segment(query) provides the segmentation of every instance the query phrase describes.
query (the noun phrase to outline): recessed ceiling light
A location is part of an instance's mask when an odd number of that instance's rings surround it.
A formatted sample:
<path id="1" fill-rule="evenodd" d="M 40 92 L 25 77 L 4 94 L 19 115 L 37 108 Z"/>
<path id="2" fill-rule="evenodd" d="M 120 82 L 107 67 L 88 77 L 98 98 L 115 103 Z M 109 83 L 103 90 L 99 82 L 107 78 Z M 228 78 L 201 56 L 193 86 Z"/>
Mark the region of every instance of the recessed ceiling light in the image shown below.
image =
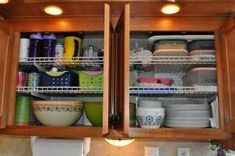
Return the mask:
<path id="1" fill-rule="evenodd" d="M 9 2 L 9 0 L 0 0 L 0 4 L 5 4 Z"/>
<path id="2" fill-rule="evenodd" d="M 63 11 L 62 10 L 62 9 L 56 6 L 48 6 L 44 8 L 44 10 L 47 14 L 52 15 L 61 15 Z"/>
<path id="3" fill-rule="evenodd" d="M 161 10 L 162 13 L 167 14 L 174 14 L 179 12 L 180 10 L 180 9 L 179 5 L 175 4 L 166 4 L 168 5 L 164 5 Z"/>

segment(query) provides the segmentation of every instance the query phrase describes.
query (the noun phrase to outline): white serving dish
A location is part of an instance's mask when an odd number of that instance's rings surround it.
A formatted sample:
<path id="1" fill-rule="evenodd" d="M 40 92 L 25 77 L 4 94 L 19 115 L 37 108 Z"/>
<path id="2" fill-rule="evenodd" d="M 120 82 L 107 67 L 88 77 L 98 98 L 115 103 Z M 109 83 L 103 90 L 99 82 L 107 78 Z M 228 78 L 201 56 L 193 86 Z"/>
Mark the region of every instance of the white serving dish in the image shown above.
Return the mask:
<path id="1" fill-rule="evenodd" d="M 136 111 L 137 121 L 141 128 L 160 128 L 161 125 L 164 119 L 165 115 L 165 109 L 163 108 L 144 108 L 138 107 Z"/>
<path id="2" fill-rule="evenodd" d="M 43 125 L 50 126 L 59 127 L 70 126 L 76 122 L 81 116 L 83 111 L 83 106 L 82 102 L 78 101 L 33 101 L 33 110 L 36 117 Z"/>

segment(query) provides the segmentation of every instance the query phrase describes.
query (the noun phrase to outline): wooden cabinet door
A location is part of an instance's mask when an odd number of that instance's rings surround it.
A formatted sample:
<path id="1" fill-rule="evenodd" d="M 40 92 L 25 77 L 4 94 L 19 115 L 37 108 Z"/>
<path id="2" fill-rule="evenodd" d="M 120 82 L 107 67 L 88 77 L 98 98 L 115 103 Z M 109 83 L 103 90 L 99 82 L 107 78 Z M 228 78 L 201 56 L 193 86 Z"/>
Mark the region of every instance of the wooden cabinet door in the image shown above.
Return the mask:
<path id="1" fill-rule="evenodd" d="M 219 31 L 221 43 L 222 43 L 220 49 L 221 54 L 222 70 L 221 70 L 223 78 L 222 86 L 223 90 L 223 95 L 222 99 L 224 107 L 224 119 L 225 127 L 226 131 L 235 133 L 235 19 L 231 18 L 223 24 Z"/>
<path id="2" fill-rule="evenodd" d="M 117 50 L 116 48 L 117 56 L 117 63 L 116 72 L 117 70 L 116 88 L 117 92 L 116 97 L 116 105 L 117 103 L 116 111 L 121 113 L 122 122 L 120 126 L 119 125 L 120 130 L 124 132 L 126 134 L 128 134 L 129 124 L 129 55 L 130 27 L 130 8 L 129 4 L 125 4 L 123 11 L 121 15 L 117 24 L 115 32 L 116 32 L 116 40 Z"/>
<path id="3" fill-rule="evenodd" d="M 110 82 L 111 84 L 110 66 L 111 56 L 113 55 L 110 55 L 111 43 L 111 36 L 110 11 L 110 5 L 106 4 L 104 4 L 104 75 L 103 98 L 104 103 L 103 108 L 103 134 L 107 134 L 109 131 L 109 116 L 110 112 L 111 96 L 112 90 L 111 92 L 111 87 Z"/>
<path id="4" fill-rule="evenodd" d="M 9 83 L 10 73 L 10 54 L 8 50 L 9 40 L 9 32 L 8 25 L 4 22 L 0 22 L 0 128 L 5 128 L 6 124 L 7 116 L 7 112 L 6 107 L 9 100 L 9 94 L 8 96 L 10 81 Z"/>

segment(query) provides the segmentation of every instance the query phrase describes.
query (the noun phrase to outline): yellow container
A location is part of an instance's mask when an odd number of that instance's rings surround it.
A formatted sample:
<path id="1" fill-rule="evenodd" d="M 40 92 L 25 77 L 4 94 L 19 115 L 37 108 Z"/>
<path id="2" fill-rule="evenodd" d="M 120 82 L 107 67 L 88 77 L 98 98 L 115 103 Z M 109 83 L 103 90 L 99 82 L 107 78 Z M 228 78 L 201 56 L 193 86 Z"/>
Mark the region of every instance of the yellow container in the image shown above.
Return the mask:
<path id="1" fill-rule="evenodd" d="M 67 61 L 67 59 L 70 63 L 72 59 L 69 59 L 75 57 L 79 57 L 81 53 L 82 45 L 82 39 L 78 37 L 72 36 L 68 36 L 64 38 L 64 61 Z"/>

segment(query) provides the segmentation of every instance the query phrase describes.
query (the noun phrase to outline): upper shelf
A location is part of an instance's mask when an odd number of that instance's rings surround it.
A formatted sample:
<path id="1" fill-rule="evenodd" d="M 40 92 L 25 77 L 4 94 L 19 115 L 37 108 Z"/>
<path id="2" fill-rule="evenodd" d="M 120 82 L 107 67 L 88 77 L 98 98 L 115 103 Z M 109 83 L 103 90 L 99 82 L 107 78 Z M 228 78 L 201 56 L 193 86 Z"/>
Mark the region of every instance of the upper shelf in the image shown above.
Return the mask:
<path id="1" fill-rule="evenodd" d="M 139 95 L 156 96 L 160 95 L 162 96 L 166 95 L 167 96 L 169 95 L 180 96 L 195 97 L 209 97 L 217 94 L 217 87 L 213 86 L 197 86 L 193 87 L 177 86 L 168 86 L 164 87 L 163 86 L 159 87 L 129 87 L 130 94 L 133 95 Z"/>
<path id="2" fill-rule="evenodd" d="M 33 66 L 31 65 L 46 67 L 54 67 L 52 66 L 59 67 L 78 67 L 82 68 L 88 66 L 90 66 L 91 69 L 93 69 L 96 67 L 100 69 L 99 66 L 100 68 L 103 64 L 103 57 L 78 57 L 68 58 L 50 57 L 39 57 L 35 58 L 29 58 L 25 59 L 25 58 L 19 60 L 19 65 L 26 66 Z"/>
<path id="3" fill-rule="evenodd" d="M 43 87 L 39 86 L 41 87 L 17 87 L 17 93 L 31 94 L 32 93 L 50 94 L 70 94 L 89 95 L 98 94 L 102 94 L 103 92 L 102 88 L 89 87 L 83 88 L 85 87 L 61 87 L 49 86 Z"/>

